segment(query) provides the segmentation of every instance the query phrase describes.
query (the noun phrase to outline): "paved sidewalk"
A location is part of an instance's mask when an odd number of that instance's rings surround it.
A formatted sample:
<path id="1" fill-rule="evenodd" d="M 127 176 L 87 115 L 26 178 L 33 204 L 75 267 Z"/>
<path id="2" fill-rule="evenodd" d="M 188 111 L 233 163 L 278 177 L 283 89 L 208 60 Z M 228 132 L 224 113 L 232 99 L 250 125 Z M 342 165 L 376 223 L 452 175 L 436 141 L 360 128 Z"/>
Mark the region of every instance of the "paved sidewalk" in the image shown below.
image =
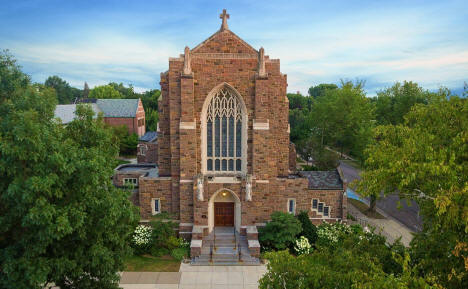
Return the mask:
<path id="1" fill-rule="evenodd" d="M 412 232 L 405 226 L 394 219 L 381 210 L 377 208 L 377 211 L 387 219 L 375 219 L 367 217 L 356 208 L 352 204 L 348 203 L 348 212 L 359 220 L 357 222 L 364 226 L 368 224 L 376 228 L 376 232 L 381 234 L 386 237 L 389 243 L 393 243 L 397 238 L 402 237 L 401 241 L 407 248 L 413 237 Z"/>
<path id="2" fill-rule="evenodd" d="M 181 264 L 180 272 L 123 272 L 120 285 L 123 289 L 144 289 L 148 288 L 175 289 L 213 289 L 217 288 L 234 289 L 251 289 L 258 288 L 258 281 L 266 271 L 266 265 L 256 266 L 192 266 L 188 264 Z"/>

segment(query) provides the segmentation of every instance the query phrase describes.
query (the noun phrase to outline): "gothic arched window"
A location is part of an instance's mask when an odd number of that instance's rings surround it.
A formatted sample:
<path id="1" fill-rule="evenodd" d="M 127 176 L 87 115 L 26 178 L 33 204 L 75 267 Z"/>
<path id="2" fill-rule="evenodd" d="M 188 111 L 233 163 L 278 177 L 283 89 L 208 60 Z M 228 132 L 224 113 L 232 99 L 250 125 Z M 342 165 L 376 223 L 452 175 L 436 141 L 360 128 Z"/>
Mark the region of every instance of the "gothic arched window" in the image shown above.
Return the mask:
<path id="1" fill-rule="evenodd" d="M 244 133 L 245 127 L 245 111 L 244 106 L 237 95 L 229 88 L 224 87 L 217 91 L 212 98 L 207 100 L 208 101 L 204 119 L 204 131 L 203 135 L 204 139 L 204 166 L 206 172 L 243 172 L 245 165 L 245 149 L 244 147 L 246 142 Z"/>

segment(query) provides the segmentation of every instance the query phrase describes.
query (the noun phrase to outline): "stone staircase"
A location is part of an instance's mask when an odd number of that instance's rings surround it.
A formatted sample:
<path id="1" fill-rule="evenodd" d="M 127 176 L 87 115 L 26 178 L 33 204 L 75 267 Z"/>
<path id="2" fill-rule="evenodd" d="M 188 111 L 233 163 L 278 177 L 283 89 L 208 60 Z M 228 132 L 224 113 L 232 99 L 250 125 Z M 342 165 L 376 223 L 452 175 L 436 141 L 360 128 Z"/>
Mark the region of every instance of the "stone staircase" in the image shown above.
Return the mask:
<path id="1" fill-rule="evenodd" d="M 193 257 L 191 263 L 193 265 L 260 265 L 260 261 L 257 257 L 251 256 L 249 249 L 247 237 L 238 234 L 233 227 L 216 227 L 211 234 L 204 237 L 203 238 L 200 256 Z"/>

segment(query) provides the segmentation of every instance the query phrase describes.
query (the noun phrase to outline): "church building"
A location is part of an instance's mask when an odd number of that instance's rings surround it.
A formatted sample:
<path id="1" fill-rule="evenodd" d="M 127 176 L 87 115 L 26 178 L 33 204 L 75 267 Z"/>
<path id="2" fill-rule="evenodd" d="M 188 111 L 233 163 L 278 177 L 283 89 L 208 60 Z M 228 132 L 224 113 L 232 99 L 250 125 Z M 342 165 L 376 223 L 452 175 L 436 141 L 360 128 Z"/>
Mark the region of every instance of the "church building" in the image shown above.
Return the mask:
<path id="1" fill-rule="evenodd" d="M 257 227 L 265 225 L 274 211 L 281 211 L 296 214 L 305 209 L 314 223 L 342 220 L 346 217 L 346 184 L 340 171 L 296 171 L 294 146 L 290 144 L 288 115 L 287 76 L 280 71 L 280 59 L 271 59 L 265 53 L 263 48 L 255 49 L 231 31 L 228 26 L 229 14 L 224 10 L 220 16 L 222 22 L 219 30 L 194 48 L 185 47 L 184 54 L 169 59 L 169 69 L 161 75 L 161 98 L 159 102 L 159 119 L 157 135 L 158 152 L 157 173 L 140 176 L 138 180 L 138 201 L 142 219 L 150 219 L 152 215 L 164 212 L 172 213 L 179 222 L 179 235 L 192 239 L 191 248 L 192 258 L 203 254 L 203 248 L 217 228 L 232 228 L 232 232 L 246 239 L 252 256 L 258 256 Z"/>

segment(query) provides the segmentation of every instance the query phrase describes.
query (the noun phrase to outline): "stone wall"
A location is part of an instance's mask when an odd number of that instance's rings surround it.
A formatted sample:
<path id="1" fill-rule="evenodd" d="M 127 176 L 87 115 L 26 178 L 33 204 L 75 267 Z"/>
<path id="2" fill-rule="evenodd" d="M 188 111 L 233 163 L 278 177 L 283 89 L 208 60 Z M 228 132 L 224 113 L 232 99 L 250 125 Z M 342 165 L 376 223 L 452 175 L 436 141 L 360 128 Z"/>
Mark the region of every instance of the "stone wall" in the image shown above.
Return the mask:
<path id="1" fill-rule="evenodd" d="M 150 219 L 152 215 L 151 198 L 160 198 L 161 212 L 173 213 L 172 205 L 171 182 L 170 178 L 154 178 L 142 177 L 139 181 L 139 195 L 140 211 L 140 215 L 142 219 Z"/>
<path id="2" fill-rule="evenodd" d="M 296 172 L 296 163 L 297 155 L 295 145 L 294 143 L 290 142 L 289 149 L 289 171 L 292 173 Z"/>
<path id="3" fill-rule="evenodd" d="M 141 142 L 138 144 L 137 153 L 137 163 L 157 163 L 158 161 L 158 143 L 156 142 Z M 145 146 L 146 147 L 146 151 L 144 155 L 141 152 L 140 148 L 141 146 Z"/>

